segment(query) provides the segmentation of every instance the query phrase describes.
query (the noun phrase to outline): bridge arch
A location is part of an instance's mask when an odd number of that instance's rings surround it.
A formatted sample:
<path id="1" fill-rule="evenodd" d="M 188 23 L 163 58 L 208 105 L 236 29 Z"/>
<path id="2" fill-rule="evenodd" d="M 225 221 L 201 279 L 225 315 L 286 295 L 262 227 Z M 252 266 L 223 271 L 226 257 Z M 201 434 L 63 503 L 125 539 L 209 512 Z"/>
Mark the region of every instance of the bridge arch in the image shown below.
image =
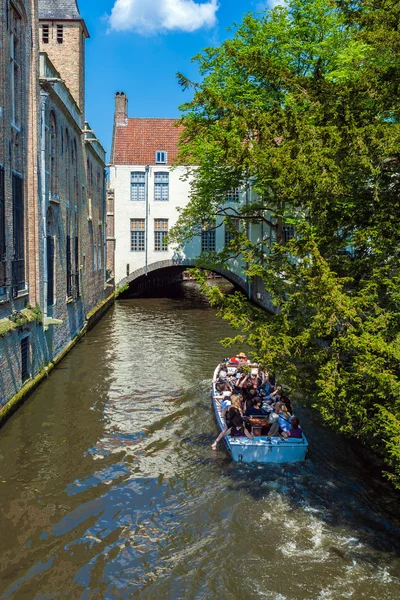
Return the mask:
<path id="1" fill-rule="evenodd" d="M 119 282 L 118 287 L 124 287 L 125 285 L 129 285 L 142 278 L 158 271 L 174 269 L 177 272 L 183 272 L 189 268 L 193 268 L 197 266 L 194 260 L 186 259 L 169 259 L 149 264 L 146 271 L 146 267 L 142 267 L 133 271 Z M 216 274 L 220 275 L 239 288 L 248 296 L 248 284 L 245 278 L 227 269 L 217 268 L 211 270 Z"/>

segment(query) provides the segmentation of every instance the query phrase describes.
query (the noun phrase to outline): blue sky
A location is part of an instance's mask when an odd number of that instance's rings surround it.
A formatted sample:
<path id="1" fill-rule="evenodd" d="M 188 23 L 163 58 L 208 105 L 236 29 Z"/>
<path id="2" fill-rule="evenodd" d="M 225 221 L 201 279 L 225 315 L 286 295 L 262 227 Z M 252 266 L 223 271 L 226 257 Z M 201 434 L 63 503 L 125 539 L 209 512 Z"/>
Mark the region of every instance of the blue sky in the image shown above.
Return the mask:
<path id="1" fill-rule="evenodd" d="M 80 12 L 87 24 L 91 37 L 87 42 L 86 89 L 86 117 L 109 153 L 111 141 L 115 91 L 124 91 L 129 97 L 129 117 L 179 117 L 178 106 L 188 97 L 180 88 L 175 77 L 177 70 L 191 78 L 197 79 L 196 65 L 191 63 L 191 57 L 205 47 L 218 45 L 230 34 L 225 30 L 234 22 L 240 22 L 244 13 L 251 10 L 259 10 L 266 5 L 279 3 L 279 0 L 95 0 L 79 0 Z"/>

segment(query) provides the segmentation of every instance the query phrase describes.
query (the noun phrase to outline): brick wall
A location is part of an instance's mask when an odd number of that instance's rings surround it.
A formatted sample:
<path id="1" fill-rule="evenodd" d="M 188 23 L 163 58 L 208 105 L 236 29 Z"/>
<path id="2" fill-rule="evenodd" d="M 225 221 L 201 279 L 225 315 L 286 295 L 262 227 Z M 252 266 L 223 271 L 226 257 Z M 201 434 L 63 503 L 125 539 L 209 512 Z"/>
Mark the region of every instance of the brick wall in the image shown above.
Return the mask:
<path id="1" fill-rule="evenodd" d="M 55 62 L 55 68 L 44 54 L 39 54 L 39 39 L 42 35 L 37 14 L 37 0 L 19 1 L 24 5 L 27 19 L 20 19 L 18 13 L 11 7 L 7 24 L 5 0 L 0 0 L 0 38 L 3 44 L 0 59 L 0 163 L 4 171 L 5 195 L 5 239 L 0 238 L 6 248 L 5 257 L 0 256 L 0 408 L 20 390 L 25 380 L 30 380 L 52 359 L 61 353 L 84 326 L 88 315 L 112 290 L 105 288 L 105 153 L 95 136 L 83 131 L 84 83 L 84 44 L 87 34 L 83 21 L 63 22 L 63 44 L 53 39 L 51 43 L 43 45 Z M 24 283 L 17 293 L 11 294 L 14 229 L 12 181 L 15 172 L 22 181 L 24 216 L 22 226 L 25 264 Z M 12 326 L 14 316 L 29 305 L 41 304 L 44 320 Z M 10 55 L 14 33 L 17 40 L 18 78 L 14 83 L 10 68 Z M 5 282 L 1 281 L 2 264 L 5 268 Z M 45 318 L 54 320 L 45 328 Z"/>
<path id="2" fill-rule="evenodd" d="M 61 21 L 51 21 L 41 20 L 39 36 L 40 50 L 46 53 L 61 75 L 82 113 L 84 113 L 84 87 L 85 65 L 85 42 L 87 35 L 86 30 L 82 21 L 73 21 L 69 22 Z M 62 27 L 63 34 L 62 43 L 59 43 L 57 35 L 57 26 Z M 47 43 L 44 44 L 43 27 L 47 27 L 49 34 Z"/>
<path id="3" fill-rule="evenodd" d="M 48 358 L 43 329 L 37 322 L 27 323 L 4 334 L 4 327 L 11 322 L 5 320 L 13 314 L 18 314 L 29 304 L 35 305 L 39 300 L 40 275 L 39 270 L 38 231 L 37 155 L 38 151 L 38 78 L 37 43 L 38 17 L 36 0 L 21 1 L 14 6 L 8 2 L 8 12 L 5 0 L 0 0 L 0 38 L 3 46 L 0 55 L 0 162 L 4 175 L 4 235 L 0 230 L 0 246 L 5 246 L 5 253 L 0 259 L 0 330 L 3 334 L 0 338 L 0 406 L 20 389 L 22 382 L 22 358 L 26 358 L 26 375 L 33 375 L 39 371 Z M 14 241 L 16 234 L 14 211 L 13 181 L 16 177 L 20 181 L 21 203 L 23 217 L 18 235 L 23 241 L 21 257 L 23 266 L 21 273 L 22 283 L 17 290 L 13 287 L 13 263 L 15 248 Z M 13 57 L 16 63 L 12 71 Z"/>

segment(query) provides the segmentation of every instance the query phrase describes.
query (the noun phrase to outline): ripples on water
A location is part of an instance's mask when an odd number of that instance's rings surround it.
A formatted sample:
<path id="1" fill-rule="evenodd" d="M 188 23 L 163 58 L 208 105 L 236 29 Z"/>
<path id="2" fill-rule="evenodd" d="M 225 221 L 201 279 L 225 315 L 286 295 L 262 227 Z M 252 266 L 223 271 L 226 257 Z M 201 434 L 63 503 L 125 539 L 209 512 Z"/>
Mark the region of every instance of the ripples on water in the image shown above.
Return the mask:
<path id="1" fill-rule="evenodd" d="M 262 467 L 232 464 L 222 449 L 214 454 L 209 447 L 216 433 L 210 405 L 210 381 L 215 365 L 224 353 L 217 341 L 231 332 L 198 295 L 193 285 L 187 286 L 184 298 L 121 301 L 75 349 L 21 410 L 6 425 L 0 432 L 0 485 L 2 513 L 0 528 L 1 575 L 0 598 L 65 598 L 226 599 L 317 600 L 349 598 L 397 600 L 400 596 L 400 526 L 397 497 L 386 484 L 373 480 L 368 466 L 357 457 L 345 441 L 320 427 L 315 416 L 298 408 L 311 445 L 310 456 L 304 465 Z"/>

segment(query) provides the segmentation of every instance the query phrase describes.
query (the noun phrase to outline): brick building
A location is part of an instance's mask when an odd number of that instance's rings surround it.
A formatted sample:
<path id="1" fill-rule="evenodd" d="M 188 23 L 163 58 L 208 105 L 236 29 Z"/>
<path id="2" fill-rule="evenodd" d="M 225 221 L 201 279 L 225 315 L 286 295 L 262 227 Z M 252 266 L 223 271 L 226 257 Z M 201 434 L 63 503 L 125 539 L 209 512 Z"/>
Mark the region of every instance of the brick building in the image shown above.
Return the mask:
<path id="1" fill-rule="evenodd" d="M 28 309 L 30 303 L 35 306 L 39 299 L 39 273 L 37 223 L 37 162 L 38 126 L 36 117 L 38 106 L 38 85 L 37 44 L 38 24 L 37 3 L 33 0 L 0 0 L 0 36 L 1 42 L 0 65 L 0 404 L 4 403 L 30 376 L 32 369 L 39 370 L 41 361 L 40 353 L 32 352 L 32 340 L 43 340 L 43 331 L 35 317 L 35 312 Z"/>
<path id="2" fill-rule="evenodd" d="M 84 117 L 85 42 L 89 35 L 75 0 L 33 0 L 26 2 L 0 0 L 2 37 L 5 41 L 0 80 L 0 338 L 0 418 L 21 394 L 36 382 L 48 368 L 53 366 L 84 331 L 89 318 L 113 292 L 106 279 L 106 255 L 105 152 Z"/>

